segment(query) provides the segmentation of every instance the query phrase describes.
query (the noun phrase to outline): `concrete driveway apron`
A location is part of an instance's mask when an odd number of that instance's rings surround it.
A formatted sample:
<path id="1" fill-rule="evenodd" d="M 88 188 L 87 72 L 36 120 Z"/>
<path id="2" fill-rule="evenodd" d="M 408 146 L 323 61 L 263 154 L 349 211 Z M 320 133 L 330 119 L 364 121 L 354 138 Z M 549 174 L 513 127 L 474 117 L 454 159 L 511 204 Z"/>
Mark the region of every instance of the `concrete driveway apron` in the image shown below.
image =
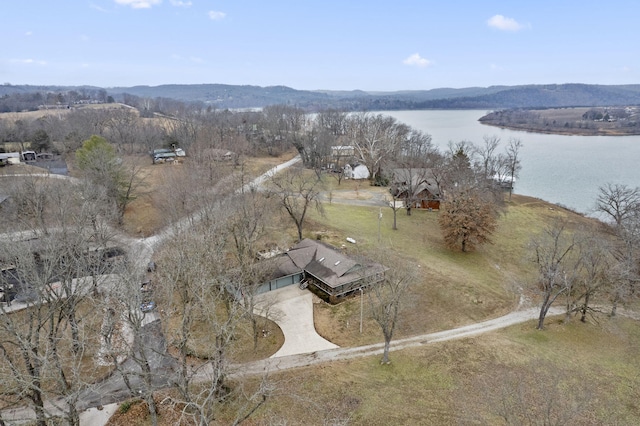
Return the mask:
<path id="1" fill-rule="evenodd" d="M 268 317 L 279 325 L 284 335 L 285 341 L 283 345 L 271 358 L 275 358 L 284 356 L 309 353 L 322 350 L 338 348 L 338 346 L 321 337 L 315 330 L 313 315 L 313 294 L 307 290 L 301 290 L 296 284 L 287 287 L 272 291 L 258 296 L 255 312 L 257 314 L 264 315 L 264 311 L 268 309 Z"/>

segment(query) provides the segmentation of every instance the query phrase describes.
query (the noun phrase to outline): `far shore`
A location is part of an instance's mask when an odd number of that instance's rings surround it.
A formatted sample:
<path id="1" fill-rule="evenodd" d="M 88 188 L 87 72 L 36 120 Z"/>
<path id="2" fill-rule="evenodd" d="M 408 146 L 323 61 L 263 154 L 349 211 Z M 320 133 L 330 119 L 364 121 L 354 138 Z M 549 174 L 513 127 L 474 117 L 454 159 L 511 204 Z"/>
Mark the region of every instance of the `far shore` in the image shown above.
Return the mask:
<path id="1" fill-rule="evenodd" d="M 478 120 L 482 124 L 507 129 L 543 134 L 586 136 L 627 136 L 640 135 L 640 106 L 612 106 L 610 107 L 581 107 L 559 108 L 525 109 L 508 109 L 489 112 Z"/>
<path id="2" fill-rule="evenodd" d="M 633 131 L 624 131 L 620 129 L 611 130 L 607 129 L 565 129 L 559 128 L 547 129 L 535 127 L 530 127 L 524 126 L 496 124 L 494 123 L 484 121 L 480 123 L 487 126 L 518 131 L 523 131 L 531 133 L 550 134 L 572 136 L 629 136 L 640 135 L 640 128 Z"/>

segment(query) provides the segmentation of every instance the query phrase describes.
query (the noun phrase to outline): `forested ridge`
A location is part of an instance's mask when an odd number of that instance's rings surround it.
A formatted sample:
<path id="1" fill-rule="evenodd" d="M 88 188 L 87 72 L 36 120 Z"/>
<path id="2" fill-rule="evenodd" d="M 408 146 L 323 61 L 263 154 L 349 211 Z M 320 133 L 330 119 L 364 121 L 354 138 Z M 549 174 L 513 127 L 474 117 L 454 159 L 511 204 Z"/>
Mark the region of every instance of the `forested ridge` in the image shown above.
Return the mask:
<path id="1" fill-rule="evenodd" d="M 0 87 L 0 112 L 11 112 L 36 109 L 45 105 L 57 104 L 61 105 L 90 100 L 106 101 L 108 97 L 124 103 L 128 97 L 151 99 L 167 99 L 197 103 L 218 108 L 255 108 L 278 104 L 293 105 L 311 111 L 331 108 L 355 111 L 360 110 L 450 109 L 493 109 L 518 108 L 640 105 L 640 85 L 610 85 L 564 84 L 506 86 L 456 88 L 442 88 L 427 90 L 413 90 L 390 92 L 368 92 L 360 90 L 342 91 L 320 90 L 313 91 L 296 89 L 284 86 L 274 86 L 264 87 L 248 85 L 204 84 L 174 84 L 155 86 L 142 86 L 104 88 L 93 86 L 59 86 L 13 85 L 7 83 Z"/>

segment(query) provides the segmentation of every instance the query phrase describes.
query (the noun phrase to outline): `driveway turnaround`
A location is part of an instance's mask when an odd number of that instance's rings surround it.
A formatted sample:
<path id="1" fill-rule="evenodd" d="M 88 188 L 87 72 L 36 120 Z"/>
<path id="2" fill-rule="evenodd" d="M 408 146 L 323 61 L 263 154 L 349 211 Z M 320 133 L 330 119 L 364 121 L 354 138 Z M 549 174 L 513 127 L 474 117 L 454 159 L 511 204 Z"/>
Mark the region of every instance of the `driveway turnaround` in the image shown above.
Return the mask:
<path id="1" fill-rule="evenodd" d="M 330 349 L 338 348 L 338 346 L 321 337 L 315 330 L 313 315 L 313 294 L 307 290 L 301 290 L 296 284 L 259 295 L 257 299 L 255 314 L 266 315 L 270 319 L 278 324 L 284 335 L 285 341 L 283 345 L 271 358 L 308 353 Z"/>

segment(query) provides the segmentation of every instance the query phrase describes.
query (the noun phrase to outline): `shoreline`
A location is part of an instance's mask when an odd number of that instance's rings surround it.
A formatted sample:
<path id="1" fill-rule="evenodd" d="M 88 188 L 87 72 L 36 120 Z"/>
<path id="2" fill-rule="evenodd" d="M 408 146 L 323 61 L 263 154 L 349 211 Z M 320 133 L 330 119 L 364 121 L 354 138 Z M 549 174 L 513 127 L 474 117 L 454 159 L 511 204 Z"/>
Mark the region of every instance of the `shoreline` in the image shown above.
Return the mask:
<path id="1" fill-rule="evenodd" d="M 546 130 L 538 128 L 530 127 L 511 126 L 502 124 L 497 124 L 485 121 L 477 120 L 483 125 L 516 131 L 523 131 L 528 133 L 547 134 L 566 136 L 614 136 L 612 137 L 621 136 L 640 136 L 640 129 L 634 132 L 625 132 L 601 130 L 578 129 L 566 130 L 560 129 Z"/>

